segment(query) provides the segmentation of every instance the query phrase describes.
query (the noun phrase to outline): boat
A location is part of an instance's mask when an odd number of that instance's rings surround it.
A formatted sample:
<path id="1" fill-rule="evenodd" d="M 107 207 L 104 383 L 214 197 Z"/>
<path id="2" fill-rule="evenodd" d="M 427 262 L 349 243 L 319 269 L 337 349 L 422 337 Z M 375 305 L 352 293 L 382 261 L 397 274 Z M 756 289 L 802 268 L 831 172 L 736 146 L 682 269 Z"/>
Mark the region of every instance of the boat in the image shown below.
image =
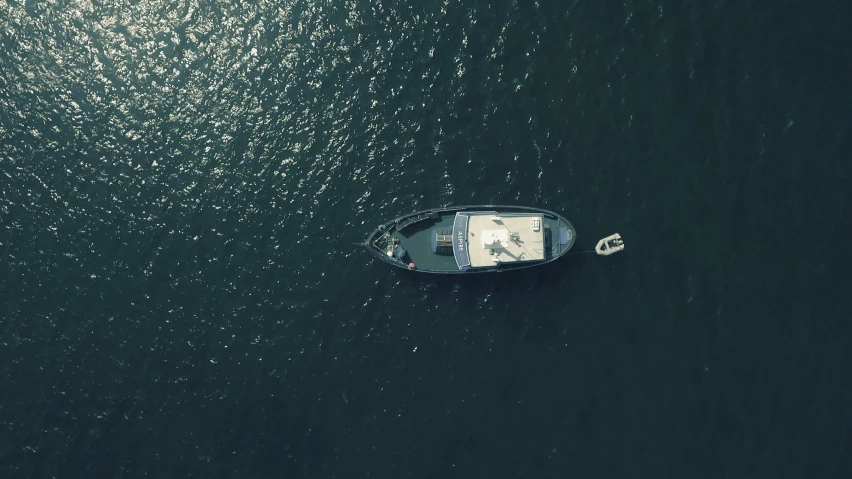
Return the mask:
<path id="1" fill-rule="evenodd" d="M 607 256 L 623 250 L 625 246 L 620 234 L 617 233 L 601 239 L 596 245 L 595 250 L 598 255 Z"/>
<path id="2" fill-rule="evenodd" d="M 509 271 L 547 264 L 566 254 L 575 243 L 577 235 L 573 225 L 565 218 L 554 212 L 538 208 L 518 206 L 472 205 L 430 209 L 405 215 L 381 224 L 371 233 L 363 244 L 374 257 L 383 262 L 403 269 L 427 273 L 446 274 L 467 274 Z"/>

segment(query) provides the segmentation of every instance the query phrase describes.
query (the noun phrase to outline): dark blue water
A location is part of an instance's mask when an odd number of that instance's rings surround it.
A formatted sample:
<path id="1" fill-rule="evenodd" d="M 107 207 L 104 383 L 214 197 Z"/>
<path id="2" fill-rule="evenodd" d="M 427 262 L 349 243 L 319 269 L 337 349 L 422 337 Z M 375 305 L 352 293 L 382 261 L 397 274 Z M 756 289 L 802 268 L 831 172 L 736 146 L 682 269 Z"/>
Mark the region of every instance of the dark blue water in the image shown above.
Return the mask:
<path id="1" fill-rule="evenodd" d="M 72 2 L 6 2 L 0 14 L 0 477 L 470 478 L 475 477 L 715 478 L 852 478 L 852 305 L 848 243 L 852 198 L 849 4 L 838 2 L 442 1 Z M 381 221 L 422 208 L 470 203 L 535 205 L 563 213 L 579 230 L 578 251 L 589 250 L 600 237 L 621 232 L 628 249 L 610 258 L 578 254 L 525 272 L 469 278 L 422 276 L 375 263 L 357 244 Z"/>

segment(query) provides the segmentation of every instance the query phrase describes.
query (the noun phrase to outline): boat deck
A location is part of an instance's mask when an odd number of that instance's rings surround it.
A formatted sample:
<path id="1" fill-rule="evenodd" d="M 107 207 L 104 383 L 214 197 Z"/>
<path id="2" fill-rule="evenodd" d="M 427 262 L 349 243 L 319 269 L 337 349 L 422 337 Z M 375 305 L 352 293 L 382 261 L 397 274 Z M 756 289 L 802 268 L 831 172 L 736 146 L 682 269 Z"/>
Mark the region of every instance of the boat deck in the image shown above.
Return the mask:
<path id="1" fill-rule="evenodd" d="M 431 247 L 431 230 L 437 228 L 452 228 L 454 214 L 440 216 L 442 217 L 436 221 L 426 221 L 398 231 L 393 235 L 400 240 L 408 254 L 408 260 L 421 269 L 449 270 L 459 270 L 453 255 L 439 255 L 432 252 Z"/>
<path id="2" fill-rule="evenodd" d="M 481 213 L 470 213 L 467 228 L 467 246 L 471 267 L 486 267 L 504 263 L 530 261 L 540 261 L 545 259 L 544 232 L 544 222 L 541 214 L 517 214 L 496 216 L 492 211 Z"/>

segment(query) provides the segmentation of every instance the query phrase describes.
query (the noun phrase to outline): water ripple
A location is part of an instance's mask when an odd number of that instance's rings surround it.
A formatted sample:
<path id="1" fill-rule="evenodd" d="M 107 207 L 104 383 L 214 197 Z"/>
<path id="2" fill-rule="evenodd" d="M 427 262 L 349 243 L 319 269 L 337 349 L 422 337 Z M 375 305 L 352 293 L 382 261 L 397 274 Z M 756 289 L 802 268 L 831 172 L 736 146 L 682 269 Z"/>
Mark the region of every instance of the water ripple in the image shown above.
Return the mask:
<path id="1" fill-rule="evenodd" d="M 726 247 L 725 228 L 680 228 L 712 203 L 703 179 L 718 175 L 726 186 L 744 169 L 719 159 L 739 152 L 751 131 L 761 160 L 753 175 L 766 176 L 776 143 L 809 124 L 802 94 L 775 95 L 778 114 L 752 118 L 752 109 L 702 104 L 695 92 L 716 91 L 746 99 L 762 84 L 784 85 L 784 75 L 754 59 L 771 58 L 695 22 L 714 11 L 672 3 L 528 2 L 249 1 L 11 2 L 0 3 L 0 250 L 4 258 L 0 289 L 5 309 L 0 328 L 0 427 L 3 431 L 0 474 L 11 476 L 217 476 L 231 470 L 255 477 L 263 464 L 276 464 L 284 477 L 335 476 L 323 467 L 351 463 L 368 472 L 380 466 L 450 475 L 462 447 L 411 453 L 457 426 L 469 429 L 502 421 L 508 409 L 487 415 L 485 405 L 496 398 L 545 403 L 553 394 L 532 394 L 528 378 L 512 377 L 513 364 L 529 360 L 540 370 L 557 371 L 571 362 L 600 365 L 600 336 L 630 352 L 634 345 L 597 313 L 653 316 L 641 271 L 673 271 L 656 305 L 669 317 L 707 301 L 721 316 L 722 300 L 712 301 L 699 262 L 721 279 L 737 259 Z M 569 272 L 548 270 L 497 281 L 420 278 L 379 267 L 356 245 L 382 219 L 433 205 L 501 202 L 536 204 L 578 216 L 578 224 L 628 226 L 637 217 L 655 227 L 633 233 L 638 242 L 656 245 L 664 231 L 683 241 L 715 238 L 700 260 L 678 256 L 679 264 L 667 264 L 664 249 L 647 252 L 649 266 L 628 255 L 622 281 L 577 258 Z M 779 199 L 746 201 L 742 192 L 728 203 L 746 205 L 733 230 L 771 219 L 752 210 Z M 683 118 L 695 121 L 705 110 L 712 124 L 684 142 Z M 598 293 L 619 287 L 641 304 L 609 304 Z M 678 181 L 649 183 L 674 172 L 688 179 Z M 723 17 L 745 23 L 755 16 L 743 13 Z M 794 204 L 785 210 L 801 218 L 808 210 Z M 683 157 L 701 158 L 695 171 Z M 764 39 L 765 30 L 741 29 Z"/>

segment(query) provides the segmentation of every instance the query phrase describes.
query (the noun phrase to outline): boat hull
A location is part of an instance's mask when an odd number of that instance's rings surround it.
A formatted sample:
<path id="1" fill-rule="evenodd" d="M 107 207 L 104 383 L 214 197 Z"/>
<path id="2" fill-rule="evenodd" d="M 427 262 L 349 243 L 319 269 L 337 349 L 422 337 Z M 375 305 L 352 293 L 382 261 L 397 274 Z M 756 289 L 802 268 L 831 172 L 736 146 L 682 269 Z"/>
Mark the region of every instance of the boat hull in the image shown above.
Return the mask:
<path id="1" fill-rule="evenodd" d="M 555 212 L 539 208 L 501 205 L 468 205 L 424 210 L 405 215 L 381 224 L 371 233 L 363 244 L 372 256 L 382 262 L 403 269 L 422 273 L 441 274 L 463 274 L 496 273 L 529 268 L 550 263 L 563 256 L 572 248 L 576 241 L 576 231 L 570 221 Z M 455 214 L 466 212 L 493 212 L 501 215 L 524 214 L 540 214 L 543 221 L 544 252 L 542 259 L 538 260 L 496 264 L 485 267 L 460 268 L 452 253 L 442 254 L 435 243 L 436 232 L 452 231 Z M 388 255 L 387 250 L 397 251 L 393 247 L 402 248 L 403 254 Z M 388 243 L 395 245 L 388 248 Z"/>

